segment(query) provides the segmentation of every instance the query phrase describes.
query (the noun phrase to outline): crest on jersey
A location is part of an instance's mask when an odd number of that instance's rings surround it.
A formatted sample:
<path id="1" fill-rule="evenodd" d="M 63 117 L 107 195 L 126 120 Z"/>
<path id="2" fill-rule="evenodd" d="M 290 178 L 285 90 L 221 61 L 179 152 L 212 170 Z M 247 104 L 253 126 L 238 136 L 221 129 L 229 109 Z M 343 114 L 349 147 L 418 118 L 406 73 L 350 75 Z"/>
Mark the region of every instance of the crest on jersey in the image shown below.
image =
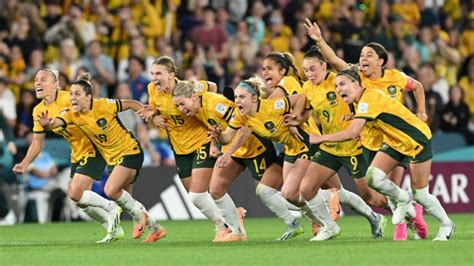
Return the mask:
<path id="1" fill-rule="evenodd" d="M 359 103 L 358 108 L 358 113 L 367 113 L 368 109 L 368 104 L 366 103 Z"/>
<path id="2" fill-rule="evenodd" d="M 218 125 L 216 121 L 210 118 L 206 121 L 210 124 L 208 125 L 214 126 Z"/>
<path id="3" fill-rule="evenodd" d="M 104 131 L 105 130 L 108 128 L 107 121 L 105 118 L 101 118 L 97 120 L 96 123 L 101 129 L 102 130 Z"/>
<path id="4" fill-rule="evenodd" d="M 276 131 L 276 129 L 274 123 L 272 121 L 268 121 L 264 123 L 265 128 L 272 134 Z"/>
<path id="5" fill-rule="evenodd" d="M 215 110 L 222 115 L 226 115 L 225 114 L 227 110 L 226 106 L 224 104 L 220 103 L 216 105 Z"/>
<path id="6" fill-rule="evenodd" d="M 196 90 L 198 93 L 202 93 L 204 90 L 204 85 L 201 83 L 197 83 L 196 86 Z"/>
<path id="7" fill-rule="evenodd" d="M 326 94 L 326 96 L 328 101 L 331 106 L 337 104 L 337 96 L 335 92 L 331 91 Z"/>
<path id="8" fill-rule="evenodd" d="M 281 100 L 278 100 L 274 102 L 274 109 L 284 109 L 285 107 L 285 102 L 282 98 Z"/>
<path id="9" fill-rule="evenodd" d="M 387 91 L 389 95 L 393 97 L 393 95 L 394 97 L 397 91 L 396 87 L 393 85 L 391 85 L 387 87 Z"/>

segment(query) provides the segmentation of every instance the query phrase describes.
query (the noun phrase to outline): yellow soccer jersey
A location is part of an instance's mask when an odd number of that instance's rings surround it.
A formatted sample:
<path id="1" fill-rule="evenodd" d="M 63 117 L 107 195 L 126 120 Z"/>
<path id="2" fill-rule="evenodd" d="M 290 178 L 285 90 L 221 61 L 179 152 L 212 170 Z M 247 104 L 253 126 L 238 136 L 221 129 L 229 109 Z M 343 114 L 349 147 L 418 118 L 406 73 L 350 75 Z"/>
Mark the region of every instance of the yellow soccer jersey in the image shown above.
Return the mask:
<path id="1" fill-rule="evenodd" d="M 168 136 L 174 152 L 179 155 L 189 154 L 210 141 L 207 134 L 207 128 L 197 119 L 193 117 L 188 117 L 178 110 L 173 101 L 172 94 L 165 92 L 160 92 L 155 89 L 154 85 L 151 81 L 148 85 L 149 101 L 149 105 L 156 108 L 164 118 L 166 123 Z M 196 92 L 200 94 L 208 90 L 208 85 L 206 81 L 199 81 L 196 87 Z"/>
<path id="2" fill-rule="evenodd" d="M 288 97 L 289 96 L 295 94 L 301 93 L 302 92 L 302 88 L 300 84 L 297 79 L 292 76 L 284 76 L 280 81 L 277 86 L 277 87 L 282 89 Z"/>
<path id="3" fill-rule="evenodd" d="M 381 91 L 385 94 L 401 102 L 403 97 L 403 93 L 404 89 L 408 86 L 409 78 L 406 74 L 396 69 L 392 69 L 388 70 L 383 70 L 381 77 L 377 79 L 372 79 L 368 78 L 361 74 L 362 87 L 368 89 L 376 89 Z M 383 138 L 382 133 L 378 132 L 376 128 L 370 125 L 370 122 L 369 125 L 365 127 L 363 132 L 361 136 L 362 145 L 367 148 L 371 150 L 378 150 L 382 144 Z"/>
<path id="4" fill-rule="evenodd" d="M 228 127 L 228 122 L 233 114 L 235 107 L 235 103 L 229 100 L 222 95 L 210 92 L 206 92 L 202 94 L 201 99 L 202 107 L 196 115 L 197 118 L 209 127 L 217 125 L 223 130 Z M 265 152 L 266 148 L 264 144 L 254 135 L 252 134 L 242 146 L 236 151 L 232 155 L 239 158 L 250 158 L 255 157 Z M 226 151 L 228 145 L 224 145 L 222 150 Z"/>
<path id="5" fill-rule="evenodd" d="M 304 93 L 304 91 L 297 79 L 292 76 L 284 76 L 280 82 L 278 83 L 277 87 L 283 90 L 286 95 L 287 96 L 291 96 L 291 95 Z M 316 134 L 320 134 L 320 133 L 316 124 L 314 120 L 313 119 L 309 119 L 306 124 L 311 128 L 317 130 Z M 305 109 L 307 110 L 311 109 L 308 100 Z"/>
<path id="6" fill-rule="evenodd" d="M 383 142 L 399 152 L 407 156 L 415 156 L 419 153 L 432 137 L 431 132 L 428 126 L 420 120 L 409 110 L 398 101 L 384 94 L 378 90 L 365 89 L 359 101 L 355 117 L 365 119 L 372 122 L 383 134 Z"/>
<path id="7" fill-rule="evenodd" d="M 331 134 L 345 129 L 351 123 L 348 121 L 342 121 L 341 119 L 343 115 L 351 114 L 351 112 L 348 104 L 346 104 L 336 91 L 335 84 L 336 73 L 328 72 L 324 80 L 319 85 L 313 85 L 310 81 L 306 81 L 303 85 L 303 90 L 313 110 L 313 113 L 321 124 L 322 130 L 322 134 Z M 362 153 L 359 141 L 351 140 L 350 141 L 340 142 L 325 142 L 320 145 L 320 149 L 337 156 L 354 156 Z"/>
<path id="8" fill-rule="evenodd" d="M 53 132 L 65 138 L 70 143 L 71 149 L 71 163 L 78 163 L 82 158 L 87 157 L 95 156 L 95 150 L 89 139 L 83 134 L 81 130 L 74 125 L 70 125 L 66 128 L 57 128 L 53 130 Z M 70 100 L 69 93 L 65 91 L 58 91 L 56 93 L 56 98 L 53 104 L 47 105 L 46 106 L 44 100 L 37 104 L 33 110 L 33 124 L 34 122 L 33 131 L 35 133 L 43 133 L 45 130 L 39 122 L 38 117 L 41 113 L 48 111 L 48 117 L 57 117 L 61 111 L 70 107 Z"/>
<path id="9" fill-rule="evenodd" d="M 120 100 L 112 99 L 102 99 L 93 99 L 91 109 L 88 113 L 84 114 L 79 112 L 75 113 L 69 110 L 63 112 L 57 117 L 63 120 L 66 124 L 65 128 L 68 129 L 70 124 L 72 123 L 79 127 L 84 133 L 95 145 L 106 161 L 110 165 L 118 165 L 123 156 L 136 154 L 140 153 L 140 144 L 126 128 L 121 123 L 117 117 L 117 113 L 122 111 L 122 104 Z"/>
<path id="10" fill-rule="evenodd" d="M 292 136 L 288 128 L 284 123 L 283 115 L 290 112 L 290 106 L 289 99 L 285 97 L 286 98 L 281 98 L 263 99 L 259 100 L 256 115 L 249 115 L 241 116 L 238 110 L 234 113 L 234 117 L 229 121 L 229 126 L 235 129 L 237 129 L 243 126 L 247 126 L 252 129 L 254 133 L 260 136 L 285 145 L 285 155 L 294 156 L 309 150 L 304 143 Z M 308 134 L 312 133 L 309 127 L 305 125 L 300 129 Z"/>

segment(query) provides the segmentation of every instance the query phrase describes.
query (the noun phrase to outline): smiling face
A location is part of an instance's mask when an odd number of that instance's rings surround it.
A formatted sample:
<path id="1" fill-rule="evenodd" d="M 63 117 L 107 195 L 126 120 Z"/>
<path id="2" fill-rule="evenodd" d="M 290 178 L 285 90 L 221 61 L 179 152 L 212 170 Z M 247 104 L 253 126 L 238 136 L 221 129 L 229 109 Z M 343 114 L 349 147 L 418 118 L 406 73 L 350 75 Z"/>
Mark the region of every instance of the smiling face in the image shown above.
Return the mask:
<path id="1" fill-rule="evenodd" d="M 74 84 L 71 87 L 70 95 L 70 99 L 72 107 L 73 112 L 82 112 L 88 108 L 88 104 L 90 103 L 91 99 L 91 95 L 86 95 L 85 91 L 84 90 L 80 85 Z"/>
<path id="2" fill-rule="evenodd" d="M 154 85 L 157 90 L 162 92 L 167 90 L 168 89 L 169 89 L 171 83 L 175 76 L 173 72 L 169 72 L 166 67 L 167 66 L 157 64 L 153 64 L 151 67 L 151 78 Z"/>
<path id="3" fill-rule="evenodd" d="M 176 107 L 183 113 L 187 116 L 193 116 L 199 111 L 200 107 L 198 97 L 196 94 L 193 94 L 191 98 L 190 98 L 183 96 L 177 96 L 173 97 L 173 101 Z"/>
<path id="4" fill-rule="evenodd" d="M 362 89 L 358 83 L 349 77 L 345 75 L 338 75 L 335 80 L 336 84 L 336 90 L 339 95 L 343 98 L 344 102 L 350 104 L 359 100 L 362 92 Z"/>
<path id="5" fill-rule="evenodd" d="M 364 76 L 368 77 L 376 73 L 376 71 L 377 71 L 382 68 L 383 63 L 383 59 L 379 57 L 375 50 L 373 48 L 366 46 L 364 46 L 361 52 L 359 60 L 360 69 Z"/>
<path id="6" fill-rule="evenodd" d="M 314 85 L 318 84 L 325 78 L 326 72 L 326 63 L 322 62 L 322 61 L 315 58 L 304 58 L 303 61 L 303 70 L 305 75 L 310 82 Z"/>
<path id="7" fill-rule="evenodd" d="M 48 96 L 52 96 L 56 93 L 56 89 L 58 85 L 58 81 L 57 81 L 55 76 L 52 72 L 45 70 L 40 70 L 36 75 L 34 85 L 37 99 L 43 99 Z"/>
<path id="8" fill-rule="evenodd" d="M 275 88 L 280 81 L 284 76 L 285 72 L 285 69 L 280 67 L 274 60 L 268 58 L 263 61 L 262 71 L 262 75 L 266 86 L 271 88 Z"/>
<path id="9" fill-rule="evenodd" d="M 244 88 L 240 87 L 237 87 L 234 91 L 235 100 L 236 106 L 239 110 L 241 115 L 247 115 L 251 113 L 253 109 L 254 105 L 258 100 L 258 99 L 257 95 L 252 95 L 249 91 Z"/>

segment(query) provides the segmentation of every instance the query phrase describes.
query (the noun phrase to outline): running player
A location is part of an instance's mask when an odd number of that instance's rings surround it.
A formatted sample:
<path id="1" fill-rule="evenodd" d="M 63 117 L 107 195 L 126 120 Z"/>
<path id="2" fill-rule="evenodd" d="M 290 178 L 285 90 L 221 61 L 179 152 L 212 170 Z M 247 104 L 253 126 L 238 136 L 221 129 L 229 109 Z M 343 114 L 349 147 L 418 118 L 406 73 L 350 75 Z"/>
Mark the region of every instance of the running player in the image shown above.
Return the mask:
<path id="1" fill-rule="evenodd" d="M 370 89 L 378 89 L 393 98 L 402 101 L 403 91 L 413 91 L 417 104 L 418 110 L 416 115 L 423 121 L 427 121 L 427 116 L 425 112 L 425 103 L 424 90 L 421 83 L 407 76 L 402 72 L 395 69 L 388 70 L 383 68 L 387 62 L 388 56 L 387 52 L 383 46 L 377 43 L 369 43 L 363 47 L 359 60 L 360 74 L 363 87 Z M 308 31 L 308 36 L 316 42 L 326 60 L 338 71 L 348 69 L 349 65 L 343 60 L 337 56 L 331 48 L 325 41 L 317 24 L 306 20 L 305 26 Z M 369 125 L 365 127 L 361 137 L 365 157 L 369 165 L 376 153 L 382 145 L 382 134 Z M 418 216 L 410 224 L 416 239 L 419 237 L 426 238 L 428 234 L 427 226 L 423 218 L 423 211 L 420 205 L 415 205 Z M 365 188 L 368 186 L 359 181 L 357 184 L 363 198 L 370 203 L 376 203 L 380 202 L 380 197 Z M 405 166 L 402 162 L 402 165 L 395 168 L 390 174 L 390 179 L 400 186 Z M 402 223 L 395 226 L 394 235 L 394 240 L 406 240 L 407 232 L 406 227 L 406 223 Z M 394 203 L 388 198 L 390 208 L 394 209 Z"/>
<path id="2" fill-rule="evenodd" d="M 139 144 L 132 134 L 125 129 L 117 117 L 117 113 L 125 110 L 132 109 L 136 111 L 143 108 L 142 104 L 133 100 L 93 99 L 92 94 L 93 88 L 90 82 L 91 77 L 89 73 L 82 73 L 76 82 L 72 83 L 70 95 L 71 107 L 63 111 L 53 119 L 49 118 L 47 112 L 41 113 L 39 117 L 39 124 L 48 129 L 62 128 L 68 130 L 71 124 L 76 126 L 92 141 L 111 169 L 109 177 L 104 188 L 104 192 L 131 215 L 134 221 L 133 238 L 139 238 L 145 231 L 148 215 L 125 189 L 136 180 L 143 162 L 143 154 Z M 165 229 L 158 225 L 159 229 L 149 234 L 145 241 L 154 242 L 166 235 Z M 111 231 L 117 230 L 118 223 L 117 221 Z M 89 198 L 88 200 L 97 204 L 96 199 Z"/>
<path id="3" fill-rule="evenodd" d="M 331 183 L 335 185 L 339 192 L 339 201 L 344 204 L 348 205 L 354 210 L 368 219 L 371 226 L 373 238 L 378 238 L 383 236 L 383 230 L 386 223 L 386 219 L 383 215 L 375 213 L 358 195 L 344 189 L 341 184 L 339 178 L 336 174 L 341 167 L 344 167 L 350 175 L 354 177 L 356 183 L 364 177 L 367 170 L 367 166 L 363 157 L 360 143 L 353 140 L 337 143 L 322 143 L 314 156 L 311 163 L 301 184 L 300 190 L 303 195 L 308 195 L 304 198 L 313 198 L 321 185 L 331 179 Z M 336 74 L 327 71 L 327 65 L 324 58 L 316 47 L 313 47 L 305 53 L 303 60 L 303 66 L 304 72 L 308 80 L 303 84 L 303 89 L 313 110 L 313 113 L 318 120 L 322 128 L 322 133 L 327 134 L 336 132 L 347 127 L 350 123 L 340 120 L 346 115 L 351 113 L 350 108 L 336 93 L 335 85 L 334 81 Z"/>
<path id="4" fill-rule="evenodd" d="M 257 184 L 263 184 L 257 186 L 257 194 L 268 208 L 284 221 L 288 229 L 278 240 L 290 240 L 303 232 L 303 228 L 286 207 L 284 199 L 278 196 L 277 189 L 282 186 L 281 167 L 277 161 L 275 149 L 271 141 L 252 134 L 247 137 L 252 131 L 245 127 L 239 131 L 247 140 L 241 145 L 238 141 L 238 136 L 231 143 L 223 147 L 224 154 L 219 158 L 213 171 L 210 186 L 210 192 L 218 207 L 226 220 L 232 228 L 232 233 L 223 238 L 222 242 L 246 240 L 245 232 L 240 228 L 239 218 L 235 214 L 235 204 L 227 192 L 228 188 L 242 171 L 247 167 L 251 172 Z M 194 116 L 201 121 L 209 128 L 218 127 L 221 131 L 226 129 L 235 109 L 235 103 L 221 95 L 209 92 L 197 93 L 193 82 L 184 82 L 177 85 L 173 91 L 173 99 L 179 110 L 189 116 Z M 276 193 L 266 193 L 266 190 L 272 190 Z M 244 128 L 248 130 L 243 133 Z"/>
<path id="5" fill-rule="evenodd" d="M 440 229 L 434 241 L 445 241 L 449 239 L 454 231 L 455 225 L 449 218 L 437 198 L 430 194 L 428 189 L 432 155 L 431 148 L 431 133 L 428 126 L 398 101 L 378 90 L 364 89 L 357 69 L 349 69 L 339 72 L 335 80 L 338 93 L 347 104 L 357 103 L 357 110 L 353 120 L 348 127 L 336 133 L 324 135 L 310 135 L 310 143 L 333 142 L 345 141 L 358 138 L 362 132 L 365 125 L 369 122 L 383 133 L 383 145 L 376 154 L 367 171 L 366 178 L 369 185 L 379 192 L 396 200 L 397 205 L 392 218 L 392 224 L 402 223 L 407 214 L 412 217 L 416 216 L 415 209 L 412 204 L 412 200 L 408 192 L 400 188 L 387 178 L 387 174 L 403 160 L 408 160 L 411 174 L 411 185 L 414 199 L 440 223 Z"/>
<path id="6" fill-rule="evenodd" d="M 175 156 L 177 172 L 186 190 L 188 191 L 191 202 L 207 217 L 214 222 L 216 229 L 216 236 L 218 239 L 223 232 L 228 231 L 224 219 L 217 208 L 212 198 L 208 192 L 213 167 L 216 159 L 211 156 L 211 143 L 205 125 L 195 118 L 186 116 L 174 105 L 172 97 L 172 92 L 176 85 L 181 81 L 177 79 L 178 70 L 174 62 L 170 57 L 162 56 L 154 61 L 151 67 L 152 82 L 148 84 L 149 102 L 149 106 L 138 111 L 138 114 L 147 121 L 152 121 L 158 127 L 166 130 Z M 216 91 L 217 87 L 215 83 L 200 80 L 196 86 L 199 92 L 210 91 Z M 217 154 L 212 155 L 217 157 Z"/>
<path id="7" fill-rule="evenodd" d="M 229 143 L 239 128 L 246 126 L 252 129 L 257 135 L 285 145 L 284 149 L 285 155 L 285 160 L 283 168 L 283 178 L 282 195 L 289 201 L 297 206 L 309 209 L 309 211 L 304 213 L 311 217 L 312 223 L 321 223 L 330 230 L 340 232 L 338 225 L 331 218 L 327 208 L 322 198 L 320 198 L 322 205 L 318 205 L 319 208 L 317 212 L 309 208 L 306 201 L 302 200 L 299 193 L 299 185 L 305 171 L 310 162 L 309 159 L 312 153 L 314 153 L 315 146 L 310 146 L 307 142 L 309 134 L 314 134 L 315 130 L 311 128 L 307 124 L 303 123 L 299 126 L 294 126 L 286 127 L 284 114 L 289 114 L 298 120 L 303 118 L 304 109 L 306 98 L 303 94 L 296 94 L 282 98 L 260 99 L 260 90 L 263 85 L 263 81 L 255 82 L 244 80 L 238 85 L 234 91 L 237 110 L 229 123 L 229 126 L 218 136 L 220 143 Z M 319 238 L 313 240 L 326 240 L 326 234 L 317 234 Z M 297 135 L 306 141 L 301 141 L 294 136 Z M 285 168 L 291 168 L 291 171 Z"/>
<path id="8" fill-rule="evenodd" d="M 66 129 L 60 128 L 53 130 L 53 132 L 63 137 L 69 142 L 71 149 L 71 170 L 70 177 L 72 178 L 68 188 L 68 196 L 89 216 L 104 227 L 108 233 L 99 243 L 114 241 L 123 238 L 123 230 L 119 226 L 116 231 L 112 231 L 114 223 L 119 221 L 121 210 L 116 204 L 102 197 L 91 190 L 92 183 L 96 180 L 100 180 L 101 176 L 104 171 L 106 164 L 100 153 L 98 153 L 88 138 L 82 133 L 78 127 L 72 125 Z M 25 158 L 18 164 L 14 166 L 13 171 L 18 174 L 22 174 L 31 162 L 37 157 L 44 145 L 45 135 L 45 130 L 39 122 L 38 117 L 41 113 L 47 112 L 51 116 L 56 116 L 63 110 L 71 106 L 68 92 L 60 90 L 58 82 L 58 71 L 51 69 L 42 69 L 36 74 L 34 86 L 37 98 L 43 100 L 33 109 L 33 118 L 34 122 L 33 133 L 33 142 L 29 147 Z M 88 200 L 93 197 L 102 206 L 98 206 Z"/>

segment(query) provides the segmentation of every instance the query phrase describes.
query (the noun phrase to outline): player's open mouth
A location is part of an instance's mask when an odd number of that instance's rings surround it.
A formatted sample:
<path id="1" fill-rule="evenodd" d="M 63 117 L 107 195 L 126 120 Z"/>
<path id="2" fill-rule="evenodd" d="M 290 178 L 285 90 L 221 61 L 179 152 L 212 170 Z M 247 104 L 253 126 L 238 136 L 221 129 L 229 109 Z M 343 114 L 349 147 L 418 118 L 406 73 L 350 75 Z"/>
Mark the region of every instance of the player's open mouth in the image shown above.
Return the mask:
<path id="1" fill-rule="evenodd" d="M 43 91 L 43 89 L 38 87 L 38 89 L 37 87 L 35 91 L 37 92 L 35 93 L 39 93 Z"/>
<path id="2" fill-rule="evenodd" d="M 264 79 L 266 84 L 268 85 L 272 84 L 273 79 L 270 77 Z"/>
<path id="3" fill-rule="evenodd" d="M 369 64 L 364 63 L 364 64 L 361 65 L 361 70 L 364 71 L 368 70 L 369 68 Z"/>

